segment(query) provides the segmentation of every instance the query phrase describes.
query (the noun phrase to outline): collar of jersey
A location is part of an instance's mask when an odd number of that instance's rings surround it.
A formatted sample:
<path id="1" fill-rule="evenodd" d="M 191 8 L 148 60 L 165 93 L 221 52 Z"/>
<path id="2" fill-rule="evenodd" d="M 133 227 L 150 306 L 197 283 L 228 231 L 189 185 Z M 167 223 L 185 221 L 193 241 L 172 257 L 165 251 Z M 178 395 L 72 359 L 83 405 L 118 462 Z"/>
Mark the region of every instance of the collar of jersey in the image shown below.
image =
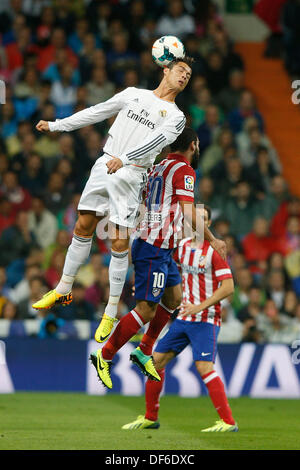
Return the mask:
<path id="1" fill-rule="evenodd" d="M 182 155 L 178 153 L 170 153 L 169 155 L 168 153 L 167 159 L 172 160 L 176 160 L 185 162 L 187 165 L 191 166 L 190 162 Z"/>

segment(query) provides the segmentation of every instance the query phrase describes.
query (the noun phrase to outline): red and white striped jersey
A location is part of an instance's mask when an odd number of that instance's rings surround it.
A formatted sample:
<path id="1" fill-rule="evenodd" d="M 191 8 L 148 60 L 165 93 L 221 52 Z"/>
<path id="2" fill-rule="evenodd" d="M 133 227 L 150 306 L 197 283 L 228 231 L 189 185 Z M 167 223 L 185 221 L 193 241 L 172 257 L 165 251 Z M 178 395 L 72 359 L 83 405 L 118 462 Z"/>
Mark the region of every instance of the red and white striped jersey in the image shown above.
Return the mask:
<path id="1" fill-rule="evenodd" d="M 174 254 L 174 257 L 180 268 L 182 277 L 183 297 L 183 301 L 192 304 L 199 304 L 208 298 L 212 296 L 219 286 L 220 281 L 233 277 L 229 266 L 205 239 L 201 248 L 192 248 L 192 238 L 186 238 L 180 242 Z M 221 325 L 221 308 L 220 302 L 196 314 L 186 315 L 179 313 L 177 318 L 185 321 L 207 322 L 219 326 Z M 200 262 L 205 259 L 205 265 L 200 267 Z"/>
<path id="2" fill-rule="evenodd" d="M 183 218 L 180 201 L 194 202 L 194 185 L 196 177 L 195 173 L 189 162 L 181 154 L 169 154 L 168 157 L 153 167 L 148 176 L 147 194 L 145 203 L 146 207 L 145 215 L 139 232 L 142 239 L 148 243 L 162 248 L 169 249 L 176 247 L 178 239 L 181 234 Z"/>

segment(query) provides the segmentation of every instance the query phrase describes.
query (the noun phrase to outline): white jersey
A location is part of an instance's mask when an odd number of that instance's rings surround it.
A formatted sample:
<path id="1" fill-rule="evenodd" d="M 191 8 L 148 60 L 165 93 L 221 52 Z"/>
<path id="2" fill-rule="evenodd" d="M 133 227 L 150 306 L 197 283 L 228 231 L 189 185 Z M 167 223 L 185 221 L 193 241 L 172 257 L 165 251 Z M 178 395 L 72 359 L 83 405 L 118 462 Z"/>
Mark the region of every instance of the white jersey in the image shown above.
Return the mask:
<path id="1" fill-rule="evenodd" d="M 186 120 L 184 115 L 175 104 L 158 98 L 153 91 L 129 87 L 105 102 L 92 106 L 69 117 L 49 123 L 49 131 L 70 131 L 102 121 L 117 114 L 116 118 L 108 133 L 108 139 L 102 151 L 108 155 L 120 158 L 124 165 L 136 164 L 147 168 L 152 166 L 156 157 L 162 149 L 176 140 L 183 130 Z"/>

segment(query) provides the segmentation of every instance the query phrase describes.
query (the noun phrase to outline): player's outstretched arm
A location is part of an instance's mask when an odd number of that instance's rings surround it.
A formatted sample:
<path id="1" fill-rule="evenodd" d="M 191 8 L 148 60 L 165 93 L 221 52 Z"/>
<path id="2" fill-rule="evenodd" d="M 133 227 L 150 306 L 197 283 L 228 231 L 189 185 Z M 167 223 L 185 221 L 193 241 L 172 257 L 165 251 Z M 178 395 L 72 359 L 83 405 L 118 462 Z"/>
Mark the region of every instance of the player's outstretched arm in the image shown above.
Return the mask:
<path id="1" fill-rule="evenodd" d="M 52 132 L 61 131 L 69 132 L 105 120 L 118 113 L 126 104 L 126 100 L 130 89 L 127 88 L 106 101 L 82 110 L 68 117 L 51 122 L 52 121 L 47 122 L 48 130 Z M 41 129 L 37 127 L 38 130 L 45 131 L 44 124 Z M 46 123 L 46 121 L 40 121 L 37 126 L 41 123 Z"/>
<path id="2" fill-rule="evenodd" d="M 180 312 L 186 315 L 195 314 L 200 312 L 219 302 L 227 297 L 233 293 L 234 289 L 234 283 L 232 278 L 228 278 L 222 280 L 219 288 L 214 292 L 212 296 L 205 300 L 201 304 L 197 305 L 183 303 L 180 307 Z"/>

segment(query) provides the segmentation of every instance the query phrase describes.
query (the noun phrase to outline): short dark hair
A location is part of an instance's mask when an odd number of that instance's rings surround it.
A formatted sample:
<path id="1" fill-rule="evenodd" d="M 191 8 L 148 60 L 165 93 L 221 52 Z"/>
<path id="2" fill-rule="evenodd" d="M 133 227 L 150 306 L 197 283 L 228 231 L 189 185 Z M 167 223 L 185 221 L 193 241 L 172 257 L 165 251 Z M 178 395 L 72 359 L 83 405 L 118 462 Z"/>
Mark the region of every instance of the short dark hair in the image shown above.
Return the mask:
<path id="1" fill-rule="evenodd" d="M 186 56 L 181 58 L 177 58 L 173 59 L 168 65 L 167 68 L 171 69 L 176 65 L 181 62 L 185 63 L 186 64 L 192 69 L 192 66 L 195 61 L 196 60 L 192 57 Z"/>
<path id="2" fill-rule="evenodd" d="M 205 204 L 204 206 L 204 210 L 207 212 L 208 216 L 208 221 L 209 221 L 211 220 L 211 216 L 212 212 L 210 207 L 209 206 Z"/>
<path id="3" fill-rule="evenodd" d="M 172 144 L 170 144 L 170 148 L 172 152 L 181 151 L 186 151 L 189 147 L 191 143 L 192 142 L 196 142 L 198 138 L 196 131 L 190 127 L 185 127 L 183 131 L 182 132 Z"/>

